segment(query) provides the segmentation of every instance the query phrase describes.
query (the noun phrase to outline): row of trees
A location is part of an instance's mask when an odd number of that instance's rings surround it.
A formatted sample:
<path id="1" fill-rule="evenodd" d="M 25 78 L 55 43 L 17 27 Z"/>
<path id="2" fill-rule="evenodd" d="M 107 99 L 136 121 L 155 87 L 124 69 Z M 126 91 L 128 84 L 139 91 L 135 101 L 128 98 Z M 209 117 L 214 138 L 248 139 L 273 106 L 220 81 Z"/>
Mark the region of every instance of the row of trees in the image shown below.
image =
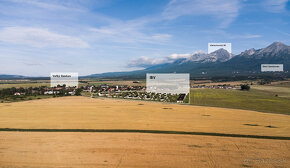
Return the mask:
<path id="1" fill-rule="evenodd" d="M 27 96 L 40 95 L 44 95 L 46 91 L 53 91 L 54 95 L 62 96 L 69 95 L 69 92 L 74 92 L 74 95 L 81 95 L 82 88 L 67 88 L 64 86 L 60 88 L 59 86 L 58 89 L 54 88 L 48 88 L 45 86 L 39 86 L 41 87 L 36 87 L 22 88 L 24 87 L 16 88 L 15 87 L 9 88 L 5 88 L 0 90 L 0 98 L 10 97 L 15 95 L 15 93 L 18 93 L 22 95 L 20 96 Z"/>

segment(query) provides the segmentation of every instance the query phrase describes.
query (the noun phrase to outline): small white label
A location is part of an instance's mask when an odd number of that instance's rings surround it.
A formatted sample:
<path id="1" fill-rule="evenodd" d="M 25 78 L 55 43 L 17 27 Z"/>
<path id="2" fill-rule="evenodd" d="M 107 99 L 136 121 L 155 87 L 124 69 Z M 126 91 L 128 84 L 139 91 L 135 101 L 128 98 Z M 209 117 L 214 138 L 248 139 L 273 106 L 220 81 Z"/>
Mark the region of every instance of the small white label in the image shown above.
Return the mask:
<path id="1" fill-rule="evenodd" d="M 230 53 L 232 53 L 231 44 L 232 43 L 208 43 L 208 54 L 209 54 L 217 50 L 222 48 L 226 50 Z"/>
<path id="2" fill-rule="evenodd" d="M 190 75 L 187 73 L 147 73 L 146 76 L 146 92 L 162 93 L 181 94 L 188 94 L 190 89 Z"/>
<path id="3" fill-rule="evenodd" d="M 52 72 L 50 75 L 51 87 L 57 87 L 58 85 L 61 86 L 65 85 L 67 87 L 78 87 L 78 73 L 74 72 Z"/>
<path id="4" fill-rule="evenodd" d="M 261 71 L 264 72 L 282 72 L 283 70 L 283 64 L 261 64 Z"/>

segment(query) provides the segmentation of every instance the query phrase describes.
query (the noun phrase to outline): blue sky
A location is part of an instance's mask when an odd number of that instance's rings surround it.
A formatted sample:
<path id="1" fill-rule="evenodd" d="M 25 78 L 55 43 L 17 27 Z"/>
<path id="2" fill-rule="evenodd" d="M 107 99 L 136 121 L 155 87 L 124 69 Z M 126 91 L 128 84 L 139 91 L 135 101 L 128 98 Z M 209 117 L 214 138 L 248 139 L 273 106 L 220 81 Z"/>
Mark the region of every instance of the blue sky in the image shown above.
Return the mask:
<path id="1" fill-rule="evenodd" d="M 148 65 L 161 63 L 178 58 L 187 57 L 194 52 L 207 51 L 207 43 L 212 42 L 232 42 L 232 54 L 238 54 L 246 49 L 264 47 L 275 41 L 279 41 L 290 45 L 290 1 L 284 0 L 162 0 L 90 0 L 86 1 L 72 0 L 51 0 L 47 1 L 27 0 L 0 0 L 0 74 L 14 74 L 34 76 L 47 76 L 52 72 L 79 72 L 79 75 L 85 75 L 106 72 L 135 70 Z"/>

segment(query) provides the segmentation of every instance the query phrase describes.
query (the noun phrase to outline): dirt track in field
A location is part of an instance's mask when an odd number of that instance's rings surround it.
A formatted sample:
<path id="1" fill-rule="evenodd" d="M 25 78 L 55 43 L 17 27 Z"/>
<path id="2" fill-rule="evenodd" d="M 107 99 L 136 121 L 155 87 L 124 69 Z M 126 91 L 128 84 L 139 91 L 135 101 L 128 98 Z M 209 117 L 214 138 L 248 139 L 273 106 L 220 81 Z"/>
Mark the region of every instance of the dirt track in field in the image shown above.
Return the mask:
<path id="1" fill-rule="evenodd" d="M 173 135 L 155 134 L 133 133 L 63 133 L 19 132 L 0 132 L 0 167 L 9 167 L 13 168 L 34 167 L 288 167 L 290 160 L 290 141 L 258 139 L 204 136 L 194 135 Z"/>

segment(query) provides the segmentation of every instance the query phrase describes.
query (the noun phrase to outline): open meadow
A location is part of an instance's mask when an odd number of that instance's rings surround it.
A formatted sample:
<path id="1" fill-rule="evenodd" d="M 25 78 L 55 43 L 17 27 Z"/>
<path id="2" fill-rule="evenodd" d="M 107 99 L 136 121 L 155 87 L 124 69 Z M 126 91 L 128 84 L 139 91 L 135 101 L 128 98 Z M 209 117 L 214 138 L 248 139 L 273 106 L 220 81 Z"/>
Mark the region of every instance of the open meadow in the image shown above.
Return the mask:
<path id="1" fill-rule="evenodd" d="M 290 88 L 286 87 L 266 86 L 256 85 L 252 85 L 250 91 L 245 91 L 229 89 L 210 89 L 204 88 L 191 89 L 191 95 L 190 100 L 191 104 L 196 105 L 222 107 L 240 109 L 253 110 L 257 111 L 273 113 L 290 114 Z"/>
<path id="2" fill-rule="evenodd" d="M 0 83 L 0 89 L 9 88 L 13 88 L 11 87 L 19 88 L 21 87 L 26 88 L 33 87 L 48 86 L 46 87 L 50 86 L 50 85 L 49 81 L 39 82 L 32 82 L 30 81 L 26 82 L 22 82 L 18 81 L 16 82 L 7 82 L 3 83 L 5 82 Z"/>
<path id="3" fill-rule="evenodd" d="M 35 87 L 45 86 L 49 87 L 50 85 L 50 80 L 0 80 L 0 89 L 6 88 L 17 87 L 15 88 L 24 87 L 22 88 Z M 140 86 L 146 86 L 145 81 L 140 81 L 128 80 L 122 81 L 124 80 L 93 80 L 89 79 L 87 80 L 79 80 L 79 86 L 92 85 L 98 86 L 101 85 L 121 85 Z"/>

